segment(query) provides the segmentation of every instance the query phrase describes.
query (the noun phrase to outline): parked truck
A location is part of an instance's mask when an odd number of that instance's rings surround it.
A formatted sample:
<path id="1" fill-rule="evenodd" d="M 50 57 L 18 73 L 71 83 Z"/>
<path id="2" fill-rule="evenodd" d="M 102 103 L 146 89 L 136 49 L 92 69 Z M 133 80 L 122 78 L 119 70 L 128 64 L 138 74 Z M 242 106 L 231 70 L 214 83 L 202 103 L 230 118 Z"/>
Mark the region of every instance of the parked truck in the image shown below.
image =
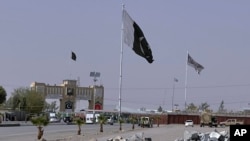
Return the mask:
<path id="1" fill-rule="evenodd" d="M 218 124 L 216 116 L 213 116 L 211 112 L 209 112 L 205 111 L 201 113 L 200 118 L 200 127 L 208 126 L 211 127 L 217 127 L 218 125 Z"/>
<path id="2" fill-rule="evenodd" d="M 233 125 L 243 125 L 244 123 L 244 121 L 240 121 L 236 119 L 227 119 L 227 120 L 219 123 L 219 125 L 223 127 Z"/>
<path id="3" fill-rule="evenodd" d="M 139 122 L 138 125 L 138 126 L 145 127 L 150 127 L 148 128 L 153 127 L 153 121 L 151 120 L 154 120 L 149 117 L 141 117 Z"/>

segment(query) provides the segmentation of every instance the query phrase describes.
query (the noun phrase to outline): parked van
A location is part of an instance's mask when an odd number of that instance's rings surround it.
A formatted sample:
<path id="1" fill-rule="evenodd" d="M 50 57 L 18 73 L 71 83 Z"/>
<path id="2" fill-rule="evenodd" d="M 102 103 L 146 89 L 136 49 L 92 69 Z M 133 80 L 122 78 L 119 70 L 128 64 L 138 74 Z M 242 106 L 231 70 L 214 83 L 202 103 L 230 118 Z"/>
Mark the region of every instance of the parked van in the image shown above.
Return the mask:
<path id="1" fill-rule="evenodd" d="M 94 119 L 94 114 L 92 113 L 87 113 L 85 119 L 86 117 L 86 124 L 93 124 L 94 122 L 93 123 Z M 98 117 L 101 115 L 99 114 L 95 114 L 95 123 L 99 122 L 98 121 Z"/>

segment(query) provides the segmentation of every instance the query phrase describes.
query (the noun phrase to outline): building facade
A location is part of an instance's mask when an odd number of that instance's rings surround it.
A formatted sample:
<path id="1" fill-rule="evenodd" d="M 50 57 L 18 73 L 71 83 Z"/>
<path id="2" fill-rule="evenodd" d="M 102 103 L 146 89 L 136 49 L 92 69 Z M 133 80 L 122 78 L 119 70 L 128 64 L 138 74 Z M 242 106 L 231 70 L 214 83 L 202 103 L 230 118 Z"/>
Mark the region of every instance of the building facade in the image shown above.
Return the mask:
<path id="1" fill-rule="evenodd" d="M 77 85 L 77 80 L 63 80 L 63 83 L 60 85 L 50 85 L 43 83 L 37 82 L 33 82 L 30 87 L 31 87 L 31 90 L 34 90 L 39 93 L 43 95 L 48 99 L 58 99 L 60 103 L 60 112 L 75 112 L 76 105 L 76 101 L 79 100 L 87 100 L 88 102 L 88 109 L 91 110 L 95 109 L 96 110 L 103 110 L 104 100 L 104 88 L 102 85 L 100 86 L 95 85 L 87 87 L 81 87 Z"/>

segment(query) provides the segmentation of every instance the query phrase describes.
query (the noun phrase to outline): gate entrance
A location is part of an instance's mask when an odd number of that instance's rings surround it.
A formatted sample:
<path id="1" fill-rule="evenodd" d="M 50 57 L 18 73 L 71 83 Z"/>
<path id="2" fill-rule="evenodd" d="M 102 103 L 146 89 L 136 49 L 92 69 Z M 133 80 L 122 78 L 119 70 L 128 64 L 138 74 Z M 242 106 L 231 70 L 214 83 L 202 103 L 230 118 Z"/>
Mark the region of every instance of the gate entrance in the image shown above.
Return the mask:
<path id="1" fill-rule="evenodd" d="M 101 84 L 101 86 L 94 85 L 94 86 L 85 87 L 81 87 L 77 85 L 77 80 L 63 80 L 63 83 L 60 85 L 46 85 L 45 83 L 33 82 L 31 85 L 31 90 L 34 90 L 39 93 L 44 95 L 47 99 L 58 99 L 59 101 L 60 106 L 59 111 L 62 112 L 69 112 L 67 113 L 75 112 L 77 100 L 87 100 L 88 102 L 88 109 L 93 110 L 93 109 L 98 110 L 103 110 L 104 92 L 104 88 Z"/>

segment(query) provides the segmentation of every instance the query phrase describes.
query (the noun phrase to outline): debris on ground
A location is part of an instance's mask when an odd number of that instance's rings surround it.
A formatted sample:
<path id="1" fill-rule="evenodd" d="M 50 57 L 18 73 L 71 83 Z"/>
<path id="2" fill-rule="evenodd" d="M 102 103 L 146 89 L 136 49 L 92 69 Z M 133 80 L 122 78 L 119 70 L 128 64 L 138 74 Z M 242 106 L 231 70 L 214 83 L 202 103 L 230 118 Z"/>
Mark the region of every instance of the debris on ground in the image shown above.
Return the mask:
<path id="1" fill-rule="evenodd" d="M 120 136 L 117 136 L 113 138 L 108 139 L 107 141 L 151 141 L 151 138 L 147 138 L 149 137 L 145 138 L 144 135 L 144 133 L 142 132 L 143 133 L 138 133 L 131 136 L 127 138 L 124 138 Z"/>
<path id="2" fill-rule="evenodd" d="M 177 139 L 174 141 L 229 141 L 230 139 L 230 135 L 228 131 L 223 131 L 219 132 L 215 129 L 214 131 L 205 133 L 201 133 L 196 131 L 190 131 L 192 132 L 185 131 L 184 134 L 184 138 Z"/>

